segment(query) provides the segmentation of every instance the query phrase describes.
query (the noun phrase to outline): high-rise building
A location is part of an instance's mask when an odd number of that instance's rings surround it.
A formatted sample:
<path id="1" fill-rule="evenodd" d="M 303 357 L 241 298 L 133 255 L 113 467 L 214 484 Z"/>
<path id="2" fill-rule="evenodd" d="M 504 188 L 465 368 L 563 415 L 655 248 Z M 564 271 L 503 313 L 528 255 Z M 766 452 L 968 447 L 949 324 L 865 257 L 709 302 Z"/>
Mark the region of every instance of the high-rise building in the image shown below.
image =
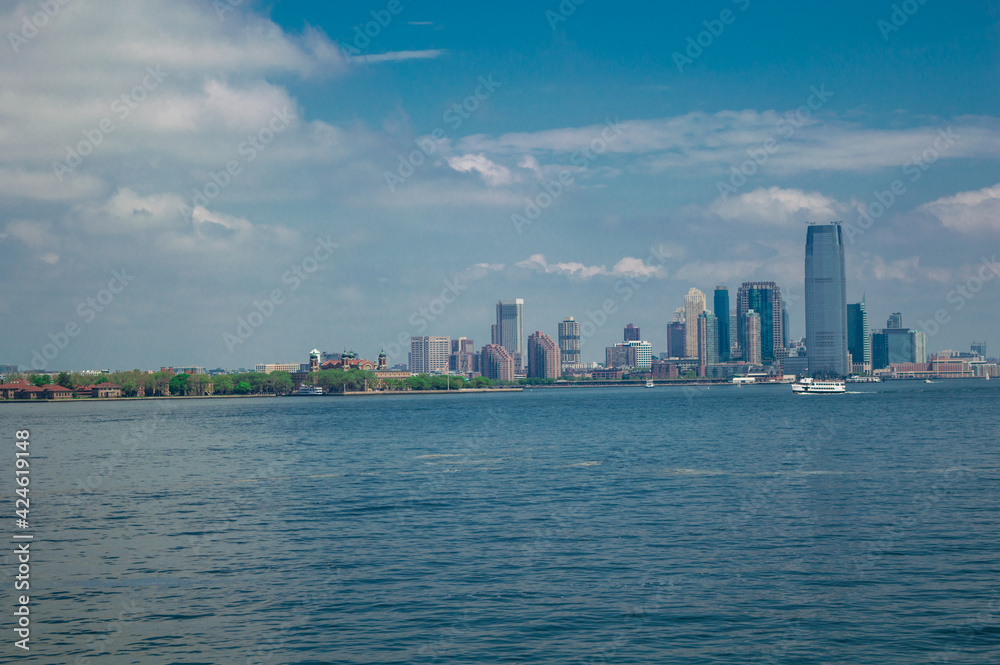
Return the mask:
<path id="1" fill-rule="evenodd" d="M 451 349 L 451 341 L 449 336 L 416 336 L 411 338 L 411 347 L 409 357 L 409 371 L 414 374 L 425 373 L 446 373 L 449 368 L 449 357 Z"/>
<path id="2" fill-rule="evenodd" d="M 887 328 L 872 334 L 872 355 L 873 369 L 883 369 L 893 364 L 910 363 L 918 362 L 917 336 L 914 331 L 904 328 Z M 920 343 L 925 347 L 926 345 L 925 337 L 921 334 Z M 924 348 L 920 351 L 926 362 L 926 352 Z"/>
<path id="3" fill-rule="evenodd" d="M 785 351 L 782 342 L 784 336 L 782 314 L 783 304 L 780 287 L 774 282 L 743 282 L 737 293 L 737 313 L 738 343 L 741 348 L 745 349 L 749 343 L 746 327 L 746 313 L 752 309 L 760 319 L 760 334 L 761 364 L 769 364 L 784 357 Z M 744 359 L 748 358 L 744 353 Z"/>
<path id="4" fill-rule="evenodd" d="M 580 331 L 580 324 L 571 316 L 559 323 L 558 329 L 561 360 L 563 367 L 578 365 L 580 362 L 581 340 Z"/>
<path id="5" fill-rule="evenodd" d="M 631 323 L 628 323 L 624 330 L 624 336 L 623 341 L 627 342 L 632 341 L 640 341 L 640 329 L 636 327 Z"/>
<path id="6" fill-rule="evenodd" d="M 652 361 L 652 346 L 648 341 L 632 340 L 624 343 L 628 349 L 628 360 L 629 366 L 638 369 L 650 369 Z"/>
<path id="7" fill-rule="evenodd" d="M 731 360 L 739 358 L 738 333 L 738 321 L 737 310 L 734 309 L 729 312 L 729 345 L 730 351 L 729 356 Z"/>
<path id="8" fill-rule="evenodd" d="M 848 348 L 854 363 L 863 363 L 867 364 L 872 362 L 871 343 L 865 300 L 864 296 L 860 303 L 851 304 L 847 305 L 847 330 Z"/>
<path id="9" fill-rule="evenodd" d="M 463 337 L 451 340 L 451 351 L 449 357 L 449 371 L 462 374 L 466 374 L 474 372 L 474 361 L 475 355 L 474 340 Z"/>
<path id="10" fill-rule="evenodd" d="M 547 378 L 558 379 L 561 375 L 560 348 L 550 336 L 540 331 L 537 331 L 528 337 L 527 345 L 528 373 L 528 378 Z"/>
<path id="11" fill-rule="evenodd" d="M 698 349 L 697 324 L 697 316 L 706 309 L 706 299 L 704 293 L 696 288 L 691 288 L 685 298 L 685 320 L 691 324 L 685 327 L 685 357 L 696 357 Z"/>
<path id="12" fill-rule="evenodd" d="M 928 359 L 926 337 L 926 332 L 915 330 L 910 331 L 913 350 L 914 363 L 926 363 Z"/>
<path id="13" fill-rule="evenodd" d="M 699 314 L 697 321 L 698 337 L 699 344 L 698 351 L 699 365 L 704 366 L 718 363 L 719 359 L 718 332 L 718 319 L 710 312 L 705 311 Z"/>
<path id="14" fill-rule="evenodd" d="M 887 321 L 886 329 L 903 329 L 902 321 L 901 313 L 895 312 L 890 315 Z"/>
<path id="15" fill-rule="evenodd" d="M 480 369 L 481 375 L 491 380 L 508 381 L 513 381 L 515 377 L 514 362 L 512 355 L 502 346 L 497 344 L 490 344 L 482 348 L 480 355 Z"/>
<path id="16" fill-rule="evenodd" d="M 686 325 L 684 322 L 675 320 L 668 324 L 667 331 L 667 353 L 668 357 L 685 357 L 685 341 L 686 335 L 685 331 Z"/>
<path id="17" fill-rule="evenodd" d="M 976 354 L 980 356 L 984 359 L 988 358 L 987 357 L 987 346 L 986 342 L 973 342 L 971 345 L 971 352 Z"/>
<path id="18" fill-rule="evenodd" d="M 744 323 L 746 344 L 743 348 L 743 360 L 749 364 L 754 365 L 762 365 L 762 360 L 761 341 L 762 337 L 761 332 L 761 318 L 754 310 L 750 309 L 746 313 L 744 317 Z"/>
<path id="19" fill-rule="evenodd" d="M 805 256 L 805 295 L 806 341 L 809 370 L 815 374 L 834 376 L 846 376 L 849 371 L 848 363 L 845 259 L 842 228 L 838 223 L 809 225 L 808 229 Z"/>
<path id="20" fill-rule="evenodd" d="M 730 358 L 729 325 L 730 321 L 729 314 L 729 294 L 727 286 L 716 286 L 714 294 L 714 311 L 716 311 L 718 332 L 717 337 L 718 357 L 717 362 L 727 362 Z"/>
<path id="21" fill-rule="evenodd" d="M 513 299 L 515 300 L 499 301 L 497 305 L 497 315 L 496 332 L 492 343 L 502 345 L 512 355 L 517 354 L 524 358 L 523 313 L 523 299 Z"/>

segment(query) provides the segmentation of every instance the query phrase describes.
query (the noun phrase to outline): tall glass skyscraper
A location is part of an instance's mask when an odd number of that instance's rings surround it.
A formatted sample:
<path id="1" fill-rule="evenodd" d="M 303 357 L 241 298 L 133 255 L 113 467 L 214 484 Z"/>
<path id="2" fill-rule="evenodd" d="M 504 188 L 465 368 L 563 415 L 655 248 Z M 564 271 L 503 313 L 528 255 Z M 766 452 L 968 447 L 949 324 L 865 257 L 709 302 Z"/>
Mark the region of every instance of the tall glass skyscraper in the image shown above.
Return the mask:
<path id="1" fill-rule="evenodd" d="M 746 350 L 750 343 L 746 327 L 746 316 L 749 310 L 753 310 L 760 318 L 760 340 L 761 363 L 767 365 L 785 357 L 783 323 L 783 303 L 780 287 L 774 282 L 744 282 L 737 292 L 737 336 L 740 348 Z M 744 360 L 749 359 L 744 352 Z"/>
<path id="2" fill-rule="evenodd" d="M 497 322 L 494 329 L 495 333 L 493 343 L 502 346 L 512 355 L 516 354 L 515 364 L 518 358 L 525 359 L 525 351 L 523 331 L 523 298 L 505 301 L 499 301 L 497 305 Z"/>
<path id="3" fill-rule="evenodd" d="M 847 315 L 845 259 L 842 228 L 838 223 L 809 225 L 808 229 L 805 256 L 805 296 L 806 342 L 809 372 L 815 375 L 844 376 L 848 375 L 847 358 Z"/>
<path id="4" fill-rule="evenodd" d="M 871 344 L 865 298 L 859 303 L 847 305 L 848 349 L 854 363 L 872 363 Z"/>
<path id="5" fill-rule="evenodd" d="M 716 286 L 714 293 L 714 310 L 716 314 L 718 330 L 717 332 L 718 344 L 718 362 L 728 362 L 730 358 L 729 315 L 729 293 L 726 286 Z"/>

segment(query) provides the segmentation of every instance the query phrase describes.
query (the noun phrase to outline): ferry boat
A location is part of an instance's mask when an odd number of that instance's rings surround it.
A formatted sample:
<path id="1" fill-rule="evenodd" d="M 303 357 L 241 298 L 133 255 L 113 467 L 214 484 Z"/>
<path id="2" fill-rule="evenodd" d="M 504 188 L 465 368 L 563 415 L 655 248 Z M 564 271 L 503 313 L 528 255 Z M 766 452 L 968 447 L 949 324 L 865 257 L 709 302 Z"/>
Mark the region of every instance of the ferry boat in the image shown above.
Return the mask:
<path id="1" fill-rule="evenodd" d="M 313 386 L 305 384 L 301 384 L 297 390 L 296 395 L 304 396 L 323 395 L 324 393 L 322 387 L 318 386 Z"/>
<path id="2" fill-rule="evenodd" d="M 803 378 L 792 384 L 793 393 L 798 394 L 814 393 L 819 394 L 825 394 L 846 393 L 846 388 L 845 381 L 841 380 L 827 380 L 808 378 Z"/>
<path id="3" fill-rule="evenodd" d="M 877 376 L 854 375 L 847 378 L 846 381 L 849 383 L 864 383 L 881 382 L 881 377 Z"/>

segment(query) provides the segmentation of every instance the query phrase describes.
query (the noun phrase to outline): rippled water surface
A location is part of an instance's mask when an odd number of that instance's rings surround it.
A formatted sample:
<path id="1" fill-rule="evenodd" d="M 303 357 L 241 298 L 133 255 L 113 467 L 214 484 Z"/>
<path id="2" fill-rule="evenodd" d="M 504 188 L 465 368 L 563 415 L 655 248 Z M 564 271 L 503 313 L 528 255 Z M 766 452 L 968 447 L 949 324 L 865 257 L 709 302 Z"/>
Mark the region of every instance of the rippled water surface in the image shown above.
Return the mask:
<path id="1" fill-rule="evenodd" d="M 27 663 L 625 663 L 1000 663 L 1000 380 L 859 385 L 847 396 L 792 396 L 788 386 L 630 389 L 537 389 L 523 393 L 347 398 L 292 398 L 0 405 L 5 440 L 3 468 L 12 469 L 14 429 L 32 431 L 32 652 L 15 652 L 8 611 L 1 653 Z M 2 560 L 7 608 L 14 602 L 10 547 Z M 10 511 L 13 523 L 13 473 L 6 472 Z"/>

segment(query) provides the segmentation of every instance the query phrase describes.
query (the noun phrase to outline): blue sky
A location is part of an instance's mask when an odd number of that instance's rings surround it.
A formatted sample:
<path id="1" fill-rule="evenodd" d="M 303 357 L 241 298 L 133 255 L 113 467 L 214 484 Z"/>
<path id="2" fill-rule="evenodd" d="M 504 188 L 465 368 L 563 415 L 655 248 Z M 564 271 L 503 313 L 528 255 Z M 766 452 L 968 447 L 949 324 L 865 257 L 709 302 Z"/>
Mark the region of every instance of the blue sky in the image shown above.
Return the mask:
<path id="1" fill-rule="evenodd" d="M 20 1 L 0 11 L 0 255 L 4 264 L 0 361 L 49 369 L 178 365 L 247 367 L 259 362 L 301 362 L 312 347 L 373 357 L 396 342 L 413 334 L 467 336 L 486 344 L 497 299 L 525 298 L 526 331 L 555 332 L 564 316 L 601 322 L 584 344 L 584 360 L 599 360 L 627 322 L 636 323 L 657 352 L 665 349 L 665 326 L 688 289 L 774 279 L 787 295 L 793 337 L 803 336 L 802 284 L 805 223 L 842 220 L 852 226 L 847 256 L 849 301 L 866 294 L 873 327 L 900 310 L 907 326 L 938 319 L 929 347 L 966 350 L 974 339 L 998 349 L 1000 225 L 999 8 L 988 2 L 844 2 L 835 7 L 749 1 L 633 8 L 595 0 L 460 7 L 421 1 L 363 3 L 235 2 L 143 2 L 74 0 L 64 5 Z"/>

